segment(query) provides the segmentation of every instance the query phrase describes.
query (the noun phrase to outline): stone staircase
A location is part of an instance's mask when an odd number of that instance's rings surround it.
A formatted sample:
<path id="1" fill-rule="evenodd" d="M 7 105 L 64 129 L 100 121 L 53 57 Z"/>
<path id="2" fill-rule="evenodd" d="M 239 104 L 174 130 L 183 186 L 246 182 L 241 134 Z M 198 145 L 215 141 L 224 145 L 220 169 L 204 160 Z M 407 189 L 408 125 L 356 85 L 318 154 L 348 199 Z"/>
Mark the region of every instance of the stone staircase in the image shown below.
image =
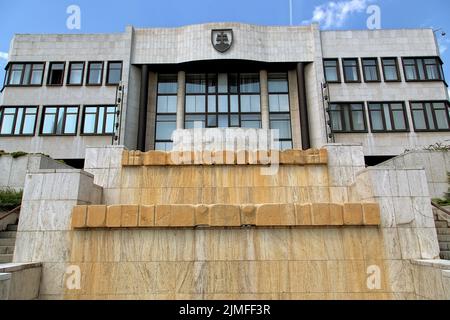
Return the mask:
<path id="1" fill-rule="evenodd" d="M 17 225 L 8 225 L 7 229 L 5 231 L 1 231 L 0 234 L 0 264 L 9 263 L 13 262 L 13 256 L 16 237 L 17 227 Z"/>
<path id="2" fill-rule="evenodd" d="M 439 244 L 441 253 L 440 255 L 441 259 L 450 260 L 450 215 L 448 218 L 443 215 L 446 213 L 440 213 L 438 209 L 433 209 L 434 213 L 436 229 L 437 231 Z"/>

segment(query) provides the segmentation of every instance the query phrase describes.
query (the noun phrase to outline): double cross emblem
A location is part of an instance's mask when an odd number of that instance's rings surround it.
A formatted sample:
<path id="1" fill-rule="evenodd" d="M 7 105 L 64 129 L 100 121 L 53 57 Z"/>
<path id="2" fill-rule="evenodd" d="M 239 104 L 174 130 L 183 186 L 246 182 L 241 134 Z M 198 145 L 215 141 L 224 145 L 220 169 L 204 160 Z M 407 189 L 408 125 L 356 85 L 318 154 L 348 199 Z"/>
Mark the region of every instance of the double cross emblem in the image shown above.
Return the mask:
<path id="1" fill-rule="evenodd" d="M 220 30 L 212 30 L 212 43 L 214 48 L 218 51 L 222 53 L 223 53 L 230 49 L 232 45 L 233 41 L 233 31 L 230 29 L 224 29 Z"/>

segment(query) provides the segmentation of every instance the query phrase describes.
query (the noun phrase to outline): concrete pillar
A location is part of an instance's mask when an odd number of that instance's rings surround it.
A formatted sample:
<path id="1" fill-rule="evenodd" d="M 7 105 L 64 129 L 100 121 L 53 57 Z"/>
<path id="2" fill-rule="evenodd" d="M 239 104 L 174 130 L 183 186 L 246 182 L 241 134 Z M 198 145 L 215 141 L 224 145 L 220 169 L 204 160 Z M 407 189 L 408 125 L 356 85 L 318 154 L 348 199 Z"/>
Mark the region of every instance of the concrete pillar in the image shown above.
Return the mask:
<path id="1" fill-rule="evenodd" d="M 138 126 L 137 149 L 141 151 L 145 152 L 146 142 L 146 135 L 147 115 L 148 95 L 149 73 L 149 69 L 148 65 L 143 65 L 141 69 L 141 79 L 140 98 L 139 109 Z"/>
<path id="2" fill-rule="evenodd" d="M 179 71 L 178 74 L 178 82 L 177 103 L 177 129 L 184 129 L 184 123 L 185 103 L 185 93 L 186 79 L 186 75 L 184 71 Z"/>
<path id="3" fill-rule="evenodd" d="M 262 128 L 265 129 L 270 129 L 269 110 L 269 106 L 268 85 L 268 75 L 267 70 L 261 70 L 260 73 L 261 96 L 261 110 Z"/>

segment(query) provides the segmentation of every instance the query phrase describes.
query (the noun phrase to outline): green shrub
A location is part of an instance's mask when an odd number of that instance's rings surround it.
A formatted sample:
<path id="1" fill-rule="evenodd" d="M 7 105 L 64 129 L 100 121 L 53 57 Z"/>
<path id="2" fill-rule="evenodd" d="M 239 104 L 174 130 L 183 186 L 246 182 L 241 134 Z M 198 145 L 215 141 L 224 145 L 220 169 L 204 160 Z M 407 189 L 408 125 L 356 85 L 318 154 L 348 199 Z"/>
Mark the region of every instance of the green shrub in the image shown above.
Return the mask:
<path id="1" fill-rule="evenodd" d="M 11 156 L 15 159 L 22 157 L 27 155 L 28 153 L 20 151 L 16 152 L 11 153 Z"/>
<path id="2" fill-rule="evenodd" d="M 8 209 L 12 209 L 17 207 L 21 205 L 23 193 L 23 191 L 16 191 L 12 189 L 7 189 L 5 190 L 0 190 L 0 207 Z"/>

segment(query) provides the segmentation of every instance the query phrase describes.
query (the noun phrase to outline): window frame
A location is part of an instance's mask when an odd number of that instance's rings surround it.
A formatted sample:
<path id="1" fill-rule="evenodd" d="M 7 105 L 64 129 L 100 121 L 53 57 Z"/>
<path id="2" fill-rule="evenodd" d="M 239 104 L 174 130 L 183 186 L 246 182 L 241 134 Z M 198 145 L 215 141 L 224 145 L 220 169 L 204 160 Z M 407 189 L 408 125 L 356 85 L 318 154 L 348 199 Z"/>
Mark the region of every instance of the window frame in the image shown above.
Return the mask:
<path id="1" fill-rule="evenodd" d="M 443 63 L 441 58 L 437 56 L 428 56 L 422 57 L 424 56 L 418 57 L 414 56 L 410 57 L 404 56 L 400 59 L 402 59 L 403 70 L 406 82 L 444 82 L 447 87 L 447 85 L 442 67 Z M 437 64 L 439 76 L 439 79 L 428 79 L 428 73 L 426 68 L 425 59 L 434 59 Z M 405 60 L 409 60 L 414 59 L 414 65 L 417 76 L 417 79 L 411 79 L 413 80 L 408 79 L 407 75 L 406 70 Z M 420 76 L 418 60 L 422 60 L 422 66 L 423 66 L 422 70 L 424 75 L 425 75 L 425 79 L 420 79 Z"/>
<path id="2" fill-rule="evenodd" d="M 68 71 L 66 79 L 66 85 L 69 86 L 83 86 L 84 82 L 85 72 L 85 67 L 86 63 L 83 61 L 70 61 L 69 64 Z M 82 81 L 78 84 L 74 84 L 70 83 L 70 79 L 72 70 L 72 65 L 74 64 L 83 64 L 81 80 Z"/>
<path id="3" fill-rule="evenodd" d="M 361 66 L 363 77 L 365 83 L 378 83 L 382 82 L 381 77 L 381 75 L 379 67 L 380 66 L 378 57 L 363 57 L 365 58 L 361 58 Z M 364 61 L 367 60 L 373 60 L 377 63 L 375 64 L 377 76 L 378 79 L 376 80 L 368 80 L 366 75 Z"/>
<path id="4" fill-rule="evenodd" d="M 219 92 L 218 87 L 218 79 L 220 72 L 211 72 L 189 73 L 196 75 L 206 75 L 205 92 L 203 93 L 187 93 L 187 80 L 185 86 L 185 100 L 183 124 L 184 128 L 186 128 L 186 115 L 191 116 L 204 116 L 205 122 L 205 128 L 220 128 L 218 125 L 220 115 L 228 117 L 228 128 L 242 128 L 242 115 L 259 115 L 261 120 L 260 128 L 262 128 L 262 103 L 261 105 L 262 94 L 261 77 L 259 72 L 234 72 L 224 72 L 227 76 L 227 92 Z M 249 92 L 251 93 L 241 92 L 241 74 L 254 74 L 258 76 L 259 84 L 259 93 Z M 201 113 L 196 113 L 186 112 L 186 101 L 188 96 L 205 96 L 205 112 Z M 242 96 L 259 96 L 260 100 L 260 112 L 242 112 L 241 99 Z M 227 96 L 228 112 L 219 112 L 219 100 L 220 96 Z M 216 91 L 212 93 L 208 91 L 208 81 L 210 76 L 214 76 L 217 80 Z M 237 74 L 237 92 L 231 92 L 230 80 L 229 76 L 232 74 Z M 231 112 L 231 96 L 238 96 L 238 112 Z M 209 97 L 211 96 L 215 97 L 216 105 L 216 112 L 208 112 Z M 216 116 L 217 122 L 217 126 L 208 126 L 208 116 Z M 231 126 L 231 118 L 233 115 L 237 115 L 239 124 L 238 126 Z"/>
<path id="5" fill-rule="evenodd" d="M 53 62 L 49 62 L 49 66 L 47 76 L 47 80 L 46 85 L 49 87 L 60 87 L 64 86 L 64 82 L 66 71 L 66 62 L 59 61 L 51 61 Z M 63 76 L 62 74 L 61 84 L 50 84 L 50 77 L 52 69 L 52 65 L 54 65 L 55 64 L 63 64 Z"/>
<path id="6" fill-rule="evenodd" d="M 154 148 L 156 151 L 156 147 L 157 143 L 173 143 L 173 141 L 171 140 L 158 140 L 157 137 L 157 129 L 158 117 L 159 115 L 170 116 L 175 116 L 175 123 L 177 120 L 177 112 L 173 113 L 162 113 L 158 112 L 158 107 L 159 96 L 173 96 L 178 97 L 178 92 L 172 93 L 159 93 L 159 84 L 161 76 L 174 76 L 175 79 L 177 79 L 177 92 L 178 90 L 178 74 L 176 73 L 158 73 L 157 75 L 156 88 L 156 110 L 155 115 L 154 136 Z M 178 105 L 178 100 L 177 103 Z"/>
<path id="7" fill-rule="evenodd" d="M 88 61 L 88 65 L 85 84 L 86 86 L 95 87 L 99 87 L 103 86 L 104 71 L 104 61 Z M 102 65 L 101 72 L 100 83 L 97 83 L 93 84 L 89 83 L 91 69 L 91 65 L 93 64 L 100 64 Z"/>
<path id="8" fill-rule="evenodd" d="M 361 70 L 360 65 L 361 67 L 360 59 L 358 58 L 353 57 L 351 58 L 342 58 L 341 64 L 342 62 L 342 67 L 344 82 L 347 83 L 361 83 L 362 78 L 361 75 Z M 354 60 L 356 61 L 357 75 L 358 79 L 356 80 L 348 80 L 346 75 L 345 68 L 345 61 L 349 61 L 347 60 Z"/>
<path id="9" fill-rule="evenodd" d="M 6 71 L 3 88 L 4 87 L 42 87 L 46 70 L 46 62 L 31 61 L 27 62 L 17 62 L 13 61 L 15 62 L 10 62 L 6 67 Z M 22 65 L 23 67 L 20 82 L 20 84 L 10 84 L 11 72 L 10 68 L 14 67 L 12 66 L 14 65 Z M 31 80 L 33 72 L 33 66 L 35 65 L 41 65 L 43 66 L 42 70 L 42 74 L 40 84 L 31 84 Z M 28 81 L 29 82 L 28 84 L 24 84 L 25 70 L 27 65 L 31 65 L 31 69 Z"/>
<path id="10" fill-rule="evenodd" d="M 340 62 L 339 58 L 324 58 L 323 61 L 324 76 L 327 83 L 333 84 L 334 83 L 342 83 L 342 80 L 340 66 Z M 336 69 L 338 81 L 329 81 L 326 76 L 326 69 L 325 62 L 328 61 L 335 61 L 336 63 Z"/>
<path id="11" fill-rule="evenodd" d="M 410 109 L 413 126 L 415 132 L 423 133 L 430 132 L 430 133 L 435 132 L 449 132 L 450 130 L 450 116 L 448 110 L 450 110 L 450 102 L 445 100 L 420 100 L 422 101 L 414 100 L 410 100 L 409 103 L 409 107 Z M 447 118 L 447 122 L 449 126 L 449 129 L 430 129 L 430 127 L 427 114 L 425 112 L 425 107 L 424 107 L 426 103 L 431 103 L 432 105 L 435 103 L 443 103 L 447 108 L 447 113 L 446 111 Z M 416 127 L 416 123 L 414 120 L 414 115 L 412 107 L 412 104 L 418 104 L 421 103 L 424 111 L 424 118 L 427 129 L 417 129 Z M 435 110 L 433 105 L 432 111 L 432 115 L 435 127 L 437 128 L 437 120 Z"/>
<path id="12" fill-rule="evenodd" d="M 399 66 L 398 57 L 381 57 L 381 70 L 382 68 L 384 82 L 402 82 L 402 79 Z M 386 75 L 384 61 L 389 59 L 391 59 L 395 60 L 395 64 L 397 77 L 397 80 L 388 80 L 386 79 Z"/>
<path id="13" fill-rule="evenodd" d="M 107 65 L 106 78 L 105 85 L 108 86 L 118 86 L 122 80 L 123 74 L 123 61 L 107 61 Z M 113 63 L 119 63 L 121 64 L 120 73 L 120 78 L 119 83 L 110 83 L 109 81 L 110 69 L 110 65 Z"/>
<path id="14" fill-rule="evenodd" d="M 350 125 L 351 129 L 350 131 L 346 130 L 342 130 L 338 131 L 334 130 L 332 126 L 331 127 L 332 132 L 336 134 L 366 134 L 370 131 L 368 131 L 368 127 L 366 109 L 366 103 L 363 101 L 353 101 L 349 102 L 330 102 L 330 107 L 329 111 L 330 121 L 332 121 L 331 114 L 332 110 L 331 109 L 331 105 L 348 105 L 351 107 L 352 104 L 358 104 L 362 105 L 362 109 L 364 124 L 365 129 L 363 130 L 354 130 L 353 114 L 350 109 Z M 338 112 L 340 112 L 340 116 L 342 123 L 344 123 L 343 119 L 343 113 L 342 109 Z"/>
<path id="15" fill-rule="evenodd" d="M 107 116 L 107 108 L 111 107 L 115 108 L 114 117 L 117 121 L 117 105 L 107 105 L 103 104 L 101 105 L 83 105 L 80 129 L 80 136 L 87 136 L 85 137 L 93 136 L 106 137 L 110 137 L 114 136 L 114 132 L 110 133 L 105 133 Z M 103 106 L 106 110 L 104 115 L 103 124 L 103 128 L 102 133 L 84 133 L 84 129 L 86 110 L 88 108 L 92 108 L 96 107 L 95 130 L 93 130 L 97 132 L 98 127 L 99 109 Z M 114 120 L 114 127 L 116 124 L 116 120 L 115 122 Z"/>
<path id="16" fill-rule="evenodd" d="M 34 137 L 36 133 L 37 121 L 38 121 L 39 113 L 39 106 L 1 106 L 0 109 L 0 137 Z M 20 132 L 22 133 L 16 134 L 1 134 L 1 130 L 3 125 L 4 115 L 4 110 L 7 108 L 12 108 L 16 109 L 14 116 L 13 125 L 13 130 L 14 132 L 17 124 L 17 121 L 18 109 L 23 108 L 25 112 L 27 108 L 28 109 L 35 109 L 36 111 L 34 125 L 32 134 L 23 134 L 25 116 L 22 117 L 22 120 L 20 126 Z"/>
<path id="17" fill-rule="evenodd" d="M 39 136 L 46 137 L 52 137 L 77 136 L 78 132 L 80 112 L 80 105 L 46 105 L 42 107 L 42 112 L 40 122 Z M 67 134 L 63 133 L 59 134 L 56 133 L 57 125 L 57 120 L 61 109 L 65 109 L 62 127 L 62 131 L 65 131 L 67 116 L 67 108 L 77 108 L 77 117 L 76 122 L 75 133 L 71 133 Z M 53 133 L 43 133 L 46 111 L 49 108 L 56 108 L 57 110 L 55 116 L 55 122 L 53 126 Z"/>
<path id="18" fill-rule="evenodd" d="M 368 101 L 367 104 L 367 109 L 369 117 L 370 128 L 372 133 L 407 133 L 411 131 L 410 128 L 408 119 L 406 106 L 404 101 Z M 384 130 L 373 130 L 373 122 L 372 113 L 370 107 L 373 104 L 379 104 L 383 107 L 384 104 L 388 104 L 390 120 L 393 127 L 395 126 L 394 121 L 392 108 L 392 104 L 401 104 L 403 109 L 403 115 L 406 129 L 398 130 L 400 129 L 387 130 L 386 120 L 384 111 L 382 109 L 382 118 Z"/>

